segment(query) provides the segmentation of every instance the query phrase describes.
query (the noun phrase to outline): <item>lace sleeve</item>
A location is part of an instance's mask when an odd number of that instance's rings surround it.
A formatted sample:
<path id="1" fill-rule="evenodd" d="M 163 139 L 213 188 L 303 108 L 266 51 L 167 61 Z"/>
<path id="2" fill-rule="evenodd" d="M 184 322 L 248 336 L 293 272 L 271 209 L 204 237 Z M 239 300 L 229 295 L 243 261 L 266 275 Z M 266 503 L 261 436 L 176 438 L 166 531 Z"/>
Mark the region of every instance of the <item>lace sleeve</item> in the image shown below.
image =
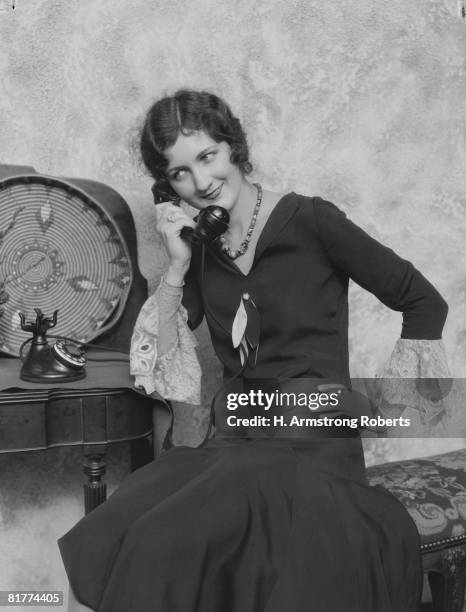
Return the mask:
<path id="1" fill-rule="evenodd" d="M 200 390 L 201 370 L 195 350 L 197 342 L 187 324 L 187 312 L 181 304 L 182 289 L 168 286 L 163 279 L 156 291 L 143 305 L 136 322 L 131 342 L 130 357 L 130 372 L 135 378 L 135 386 L 143 387 L 147 394 L 156 392 L 163 397 L 170 400 L 186 402 L 200 405 Z"/>
<path id="2" fill-rule="evenodd" d="M 377 406 L 381 414 L 386 417 L 409 416 L 411 421 L 417 427 L 416 434 L 422 431 L 426 432 L 440 423 L 447 414 L 447 409 L 445 399 L 451 387 L 450 373 L 443 341 L 439 340 L 429 340 L 399 339 L 381 376 Z M 409 428 L 412 435 L 414 429 Z"/>
<path id="3" fill-rule="evenodd" d="M 445 349 L 442 340 L 426 340 L 398 339 L 388 362 L 384 370 L 383 375 L 387 377 L 406 378 L 445 378 L 450 376 Z"/>

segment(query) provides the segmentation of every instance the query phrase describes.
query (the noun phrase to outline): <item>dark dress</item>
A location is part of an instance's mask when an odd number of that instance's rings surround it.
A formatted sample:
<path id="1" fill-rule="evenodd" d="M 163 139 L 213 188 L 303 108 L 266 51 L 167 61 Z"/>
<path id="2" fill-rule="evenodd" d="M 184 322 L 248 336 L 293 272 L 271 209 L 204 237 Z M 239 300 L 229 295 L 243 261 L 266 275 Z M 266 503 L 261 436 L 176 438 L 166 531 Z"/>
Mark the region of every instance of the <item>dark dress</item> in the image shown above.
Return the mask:
<path id="1" fill-rule="evenodd" d="M 360 436 L 337 438 L 321 436 L 249 436 L 230 438 L 223 431 L 200 448 L 176 447 L 128 477 L 108 501 L 83 519 L 58 542 L 73 590 L 79 600 L 100 612 L 414 612 L 419 610 L 422 578 L 417 530 L 404 508 L 385 489 L 367 486 Z M 322 380 L 349 385 L 347 328 L 348 324 L 347 288 L 350 276 L 391 308 L 403 312 L 402 338 L 440 339 L 447 308 L 441 296 L 415 268 L 352 224 L 332 203 L 291 193 L 280 199 L 260 235 L 251 272 L 245 275 L 214 245 L 207 247 L 204 259 L 195 247 L 183 299 L 193 329 L 206 316 L 216 353 L 224 365 L 227 379 L 241 368 L 238 352 L 232 345 L 229 331 L 243 293 L 251 295 L 260 315 L 260 341 L 255 368 L 248 364 L 242 375 L 246 385 L 258 380 L 277 381 L 292 379 Z"/>

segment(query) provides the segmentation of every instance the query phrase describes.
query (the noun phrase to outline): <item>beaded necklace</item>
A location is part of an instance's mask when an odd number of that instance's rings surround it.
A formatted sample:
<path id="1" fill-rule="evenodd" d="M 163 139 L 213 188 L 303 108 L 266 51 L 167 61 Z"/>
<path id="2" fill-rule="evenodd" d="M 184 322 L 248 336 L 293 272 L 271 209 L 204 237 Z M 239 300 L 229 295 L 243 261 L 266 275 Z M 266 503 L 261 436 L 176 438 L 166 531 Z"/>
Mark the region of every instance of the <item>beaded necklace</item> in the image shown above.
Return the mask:
<path id="1" fill-rule="evenodd" d="M 224 253 L 232 260 L 237 258 L 245 253 L 248 249 L 251 238 L 257 219 L 262 200 L 262 186 L 258 183 L 254 183 L 254 185 L 257 189 L 257 198 L 256 203 L 250 223 L 244 240 L 237 250 L 233 250 L 228 244 L 223 234 L 220 236 L 221 248 Z"/>

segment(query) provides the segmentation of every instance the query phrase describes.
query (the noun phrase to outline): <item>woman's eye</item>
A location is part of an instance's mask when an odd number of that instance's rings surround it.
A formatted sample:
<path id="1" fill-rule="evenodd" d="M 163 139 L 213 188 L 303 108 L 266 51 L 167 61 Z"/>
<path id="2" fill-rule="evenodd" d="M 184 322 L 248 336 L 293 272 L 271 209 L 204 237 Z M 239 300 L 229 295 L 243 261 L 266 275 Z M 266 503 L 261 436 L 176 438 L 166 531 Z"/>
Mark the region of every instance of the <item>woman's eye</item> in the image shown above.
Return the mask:
<path id="1" fill-rule="evenodd" d="M 215 157 L 216 153 L 216 151 L 211 151 L 204 154 L 201 159 L 204 161 L 210 161 Z"/>
<path id="2" fill-rule="evenodd" d="M 170 175 L 170 180 L 176 181 L 180 180 L 184 177 L 185 171 L 186 170 L 181 169 L 176 171 Z"/>

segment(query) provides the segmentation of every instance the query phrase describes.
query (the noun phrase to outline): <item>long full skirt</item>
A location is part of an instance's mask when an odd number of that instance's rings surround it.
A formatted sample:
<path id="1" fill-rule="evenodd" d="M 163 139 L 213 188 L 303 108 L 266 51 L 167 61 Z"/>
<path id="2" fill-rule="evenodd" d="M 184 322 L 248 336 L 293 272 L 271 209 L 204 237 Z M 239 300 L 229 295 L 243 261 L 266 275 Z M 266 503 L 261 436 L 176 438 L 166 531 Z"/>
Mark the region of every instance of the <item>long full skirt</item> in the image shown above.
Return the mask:
<path id="1" fill-rule="evenodd" d="M 367 486 L 360 438 L 322 438 L 307 440 L 248 440 L 230 441 L 213 438 L 203 448 L 177 447 L 130 475 L 109 500 L 86 516 L 58 542 L 72 588 L 78 600 L 100 612 L 419 612 L 422 577 L 417 529 L 403 506 L 383 488 Z"/>

